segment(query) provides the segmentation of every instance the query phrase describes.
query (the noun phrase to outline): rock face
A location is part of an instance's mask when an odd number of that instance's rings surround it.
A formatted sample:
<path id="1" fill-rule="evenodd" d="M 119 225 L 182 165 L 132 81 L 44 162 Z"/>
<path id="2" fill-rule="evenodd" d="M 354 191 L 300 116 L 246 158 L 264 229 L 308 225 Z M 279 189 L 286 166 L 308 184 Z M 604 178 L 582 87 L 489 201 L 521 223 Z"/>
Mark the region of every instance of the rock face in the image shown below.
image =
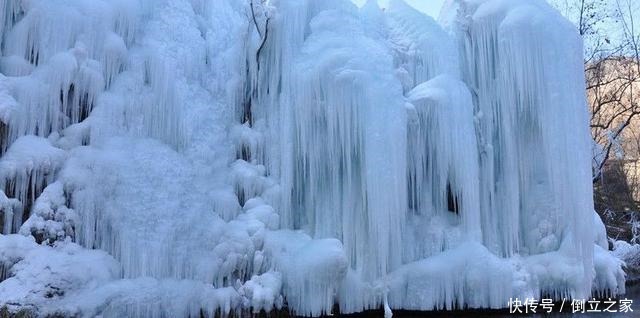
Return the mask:
<path id="1" fill-rule="evenodd" d="M 28 310 L 40 315 L 127 317 L 204 316 L 285 308 L 300 315 L 317 316 L 331 312 L 336 304 L 343 314 L 378 308 L 420 310 L 506 307 L 509 299 L 548 295 L 579 298 L 625 293 L 622 263 L 608 253 L 603 224 L 593 213 L 588 118 L 585 104 L 581 41 L 577 31 L 543 0 L 451 0 L 446 4 L 439 23 L 398 0 L 382 11 L 373 0 L 360 9 L 347 0 L 280 0 L 271 2 L 236 0 L 118 0 L 36 1 L 6 0 L 0 18 L 0 152 L 0 221 L 0 305 L 12 312 Z"/>

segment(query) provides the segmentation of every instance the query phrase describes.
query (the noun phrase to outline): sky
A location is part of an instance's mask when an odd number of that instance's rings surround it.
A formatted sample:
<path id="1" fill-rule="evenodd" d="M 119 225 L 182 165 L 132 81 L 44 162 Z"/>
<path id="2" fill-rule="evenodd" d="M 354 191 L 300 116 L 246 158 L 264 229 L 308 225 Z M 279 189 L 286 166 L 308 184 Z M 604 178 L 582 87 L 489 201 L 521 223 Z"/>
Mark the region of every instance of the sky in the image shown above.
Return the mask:
<path id="1" fill-rule="evenodd" d="M 437 17 L 443 4 L 446 0 L 405 0 L 405 2 L 422 11 L 435 18 Z M 381 6 L 385 8 L 389 1 L 389 0 L 378 0 Z M 367 0 L 351 0 L 355 3 L 359 5 L 363 5 Z"/>

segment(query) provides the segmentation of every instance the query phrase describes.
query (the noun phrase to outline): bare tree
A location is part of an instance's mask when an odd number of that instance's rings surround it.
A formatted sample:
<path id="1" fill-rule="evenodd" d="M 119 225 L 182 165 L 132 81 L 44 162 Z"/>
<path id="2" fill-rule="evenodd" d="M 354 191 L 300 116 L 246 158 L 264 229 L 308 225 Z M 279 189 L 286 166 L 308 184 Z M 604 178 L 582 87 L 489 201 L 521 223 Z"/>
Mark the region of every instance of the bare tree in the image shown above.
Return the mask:
<path id="1" fill-rule="evenodd" d="M 269 32 L 269 26 L 270 18 L 268 14 L 266 0 L 249 0 L 248 2 L 250 10 L 250 16 L 249 29 L 247 33 L 249 37 L 253 36 L 253 31 L 251 30 L 254 26 L 259 39 L 258 46 L 255 52 L 254 58 L 255 68 L 255 72 L 252 70 L 251 61 L 247 59 L 246 75 L 247 81 L 245 82 L 244 93 L 244 98 L 241 107 L 241 122 L 251 126 L 253 125 L 252 105 L 257 97 L 257 88 L 255 84 L 251 79 L 253 74 L 257 76 L 260 72 L 260 60 L 261 54 L 266 44 Z"/>
<path id="2" fill-rule="evenodd" d="M 638 154 L 640 148 L 633 146 L 632 138 L 640 134 L 640 128 L 636 122 L 640 116 L 640 109 L 636 100 L 636 86 L 640 81 L 640 64 L 637 31 L 633 4 L 636 0 L 554 0 L 553 4 L 566 16 L 574 22 L 585 43 L 584 58 L 588 103 L 591 114 L 591 129 L 594 141 L 599 145 L 600 152 L 594 153 L 594 182 L 600 180 L 604 168 L 615 154 L 621 155 L 627 152 Z M 639 133 L 634 135 L 634 130 Z"/>
<path id="3" fill-rule="evenodd" d="M 636 120 L 640 112 L 635 96 L 635 88 L 640 82 L 640 73 L 638 67 L 638 60 L 627 56 L 610 55 L 586 65 L 587 91 L 588 100 L 591 113 L 591 128 L 594 141 L 601 146 L 602 151 L 595 155 L 594 182 L 600 178 L 604 167 L 612 156 L 612 152 L 617 151 L 621 155 L 627 152 L 631 155 L 637 155 L 638 149 L 630 139 L 635 137 L 633 131 L 637 125 Z"/>
<path id="4" fill-rule="evenodd" d="M 267 40 L 269 27 L 270 18 L 263 14 L 264 16 L 264 25 L 262 28 L 258 22 L 258 19 L 256 15 L 256 10 L 254 6 L 254 0 L 250 0 L 250 5 L 253 23 L 260 38 L 260 43 L 258 48 L 256 52 L 256 63 L 259 72 L 260 67 L 259 58 L 262 51 Z M 264 8 L 265 0 L 260 1 L 261 8 Z"/>
<path id="5" fill-rule="evenodd" d="M 640 213 L 638 213 L 638 200 L 640 196 L 640 102 L 637 95 L 640 83 L 640 40 L 636 17 L 640 3 L 636 0 L 551 0 L 559 8 L 561 12 L 575 23 L 585 43 L 584 62 L 588 106 L 591 113 L 591 131 L 598 150 L 594 152 L 594 199 L 597 211 L 601 213 L 609 234 L 617 239 L 626 239 L 636 241 L 640 240 Z"/>

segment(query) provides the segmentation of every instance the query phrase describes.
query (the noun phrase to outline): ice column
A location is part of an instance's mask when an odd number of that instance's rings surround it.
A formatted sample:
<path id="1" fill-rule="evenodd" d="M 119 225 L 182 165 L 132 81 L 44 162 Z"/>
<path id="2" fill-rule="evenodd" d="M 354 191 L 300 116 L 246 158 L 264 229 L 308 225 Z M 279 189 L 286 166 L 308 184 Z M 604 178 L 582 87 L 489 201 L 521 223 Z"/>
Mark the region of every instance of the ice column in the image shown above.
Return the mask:
<path id="1" fill-rule="evenodd" d="M 592 206 L 591 172 L 588 160 L 590 145 L 584 94 L 584 81 L 581 60 L 582 42 L 574 27 L 544 1 L 473 1 L 459 0 L 450 4 L 450 9 L 459 9 L 457 17 L 447 22 L 459 38 L 463 67 L 464 79 L 472 92 L 479 119 L 481 203 L 482 225 L 485 245 L 495 252 L 505 256 L 516 254 L 530 255 L 559 250 L 583 263 L 585 278 L 581 289 L 570 291 L 576 296 L 586 297 L 590 291 L 592 266 L 591 215 Z M 452 16 L 451 11 L 443 16 Z"/>

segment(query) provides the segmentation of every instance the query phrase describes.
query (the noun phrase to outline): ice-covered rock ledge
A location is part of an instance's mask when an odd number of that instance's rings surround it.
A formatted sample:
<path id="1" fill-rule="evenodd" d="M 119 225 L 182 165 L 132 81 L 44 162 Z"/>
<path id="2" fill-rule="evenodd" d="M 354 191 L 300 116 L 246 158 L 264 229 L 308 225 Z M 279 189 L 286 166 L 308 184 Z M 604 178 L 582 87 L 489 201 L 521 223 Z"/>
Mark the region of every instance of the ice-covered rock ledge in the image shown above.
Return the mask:
<path id="1" fill-rule="evenodd" d="M 623 263 L 608 251 L 603 224 L 593 213 L 588 116 L 585 104 L 581 40 L 575 29 L 543 0 L 449 0 L 438 23 L 398 0 L 382 11 L 373 0 L 360 9 L 347 0 L 7 0 L 0 3 L 0 202 L 0 307 L 12 313 L 27 311 L 39 316 L 126 317 L 212 317 L 286 309 L 297 315 L 320 316 L 338 308 L 342 314 L 374 309 L 449 310 L 463 308 L 505 308 L 510 298 L 564 298 L 615 297 L 625 293 Z"/>
<path id="2" fill-rule="evenodd" d="M 631 244 L 625 241 L 613 241 L 613 254 L 622 261 L 624 262 L 624 268 L 627 275 L 627 283 L 632 284 L 638 284 L 640 281 L 640 245 L 636 244 Z"/>

